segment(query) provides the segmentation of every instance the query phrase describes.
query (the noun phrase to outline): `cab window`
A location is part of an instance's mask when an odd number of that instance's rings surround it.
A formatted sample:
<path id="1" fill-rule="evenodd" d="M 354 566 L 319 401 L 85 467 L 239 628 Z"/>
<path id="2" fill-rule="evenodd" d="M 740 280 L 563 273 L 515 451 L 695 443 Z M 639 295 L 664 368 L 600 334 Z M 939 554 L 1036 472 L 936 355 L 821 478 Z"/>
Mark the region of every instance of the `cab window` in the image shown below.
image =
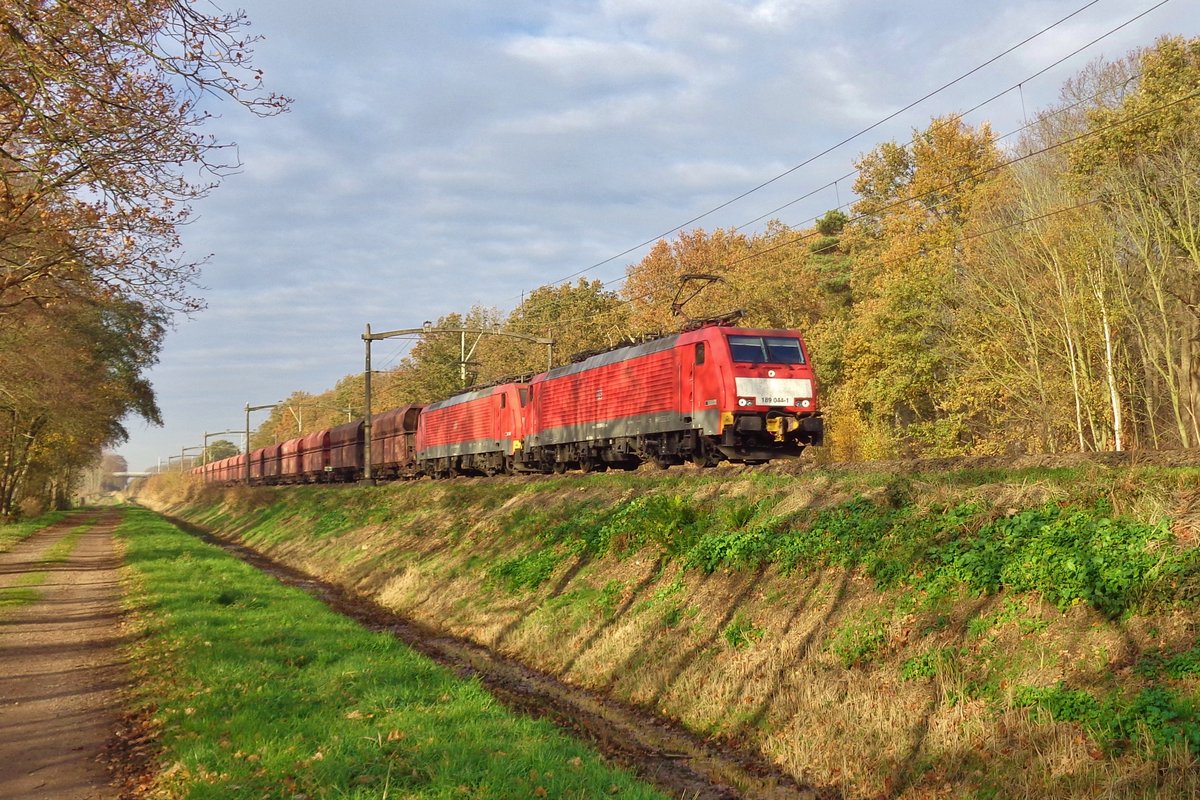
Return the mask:
<path id="1" fill-rule="evenodd" d="M 788 364 L 805 364 L 804 358 L 799 339 L 794 337 L 749 336 L 744 335 L 732 335 L 728 336 L 733 362 Z"/>

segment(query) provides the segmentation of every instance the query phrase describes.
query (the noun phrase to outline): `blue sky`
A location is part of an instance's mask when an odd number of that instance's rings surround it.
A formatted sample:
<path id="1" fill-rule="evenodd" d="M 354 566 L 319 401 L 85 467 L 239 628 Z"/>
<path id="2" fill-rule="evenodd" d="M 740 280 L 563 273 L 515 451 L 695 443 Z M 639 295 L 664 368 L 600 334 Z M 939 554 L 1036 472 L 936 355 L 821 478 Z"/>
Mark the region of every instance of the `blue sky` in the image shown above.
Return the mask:
<path id="1" fill-rule="evenodd" d="M 523 292 L 583 270 L 713 208 L 865 128 L 1086 4 L 1086 0 L 1020 0 L 1002 3 L 937 0 L 885 3 L 856 0 L 584 0 L 298 3 L 293 0 L 247 0 L 241 5 L 265 40 L 256 50 L 269 88 L 295 98 L 292 111 L 278 118 L 257 119 L 231 106 L 219 108 L 210 132 L 237 143 L 244 168 L 196 205 L 197 219 L 183 231 L 189 256 L 211 255 L 201 280 L 208 310 L 177 323 L 151 376 L 166 420 L 161 429 L 130 420 L 131 441 L 117 449 L 135 470 L 201 443 L 204 432 L 243 427 L 243 405 L 279 401 L 295 390 L 319 392 L 362 366 L 362 328 L 400 329 L 478 304 L 510 310 Z M 856 140 L 698 222 L 704 228 L 739 226 L 851 171 L 854 158 L 888 139 L 905 141 L 933 116 L 971 108 L 1156 4 L 1157 0 L 1102 0 L 995 63 Z M 1063 81 L 1095 58 L 1116 58 L 1165 34 L 1198 35 L 1198 0 L 1173 1 L 967 117 L 1006 133 L 1056 98 Z M 845 182 L 779 212 L 780 221 L 797 226 L 852 197 Z M 614 281 L 644 250 L 588 270 L 585 277 Z M 377 343 L 376 364 L 395 362 L 404 342 Z"/>

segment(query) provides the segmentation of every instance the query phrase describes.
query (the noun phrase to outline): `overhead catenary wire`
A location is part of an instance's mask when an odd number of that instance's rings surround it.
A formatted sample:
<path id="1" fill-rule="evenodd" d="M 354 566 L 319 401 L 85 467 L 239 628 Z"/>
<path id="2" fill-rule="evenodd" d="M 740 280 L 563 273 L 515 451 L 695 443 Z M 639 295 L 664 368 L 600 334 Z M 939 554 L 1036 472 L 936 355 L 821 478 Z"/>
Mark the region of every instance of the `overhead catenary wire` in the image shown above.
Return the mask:
<path id="1" fill-rule="evenodd" d="M 1044 220 L 1062 214 L 1099 204 L 1113 198 L 1131 194 L 1142 187 L 1134 186 L 1122 191 L 1109 193 L 1103 196 L 1098 196 L 1032 216 L 1019 219 L 988 229 L 958 236 L 954 240 L 942 244 L 929 246 L 924 249 L 925 254 L 954 248 L 964 243 Z M 899 262 L 907 256 L 892 256 L 876 259 L 875 263 L 884 265 Z M 1187 178 L 1200 175 L 1200 171 L 1186 173 Z"/>
<path id="2" fill-rule="evenodd" d="M 998 143 L 1038 126 L 1046 121 L 1075 110 L 1108 94 L 1110 90 L 1106 88 L 1094 94 L 1048 112 L 1037 116 L 1032 122 L 1027 122 L 1019 127 L 994 138 L 994 142 Z M 822 191 L 859 174 L 861 170 L 855 169 L 755 219 L 732 229 L 736 231 L 754 224 Z M 960 122 L 965 114 L 970 113 L 972 109 L 967 111 L 955 114 L 944 120 L 945 124 Z M 823 215 L 817 215 L 793 224 L 791 226 L 812 224 L 818 221 Z M 849 210 L 854 202 L 841 203 L 840 198 L 832 210 Z M 1126 82 L 1133 81 L 1140 77 L 1140 73 L 1133 73 L 1127 77 Z M 917 143 L 915 137 L 902 146 L 907 147 Z M 946 163 L 944 159 L 933 162 L 938 165 Z"/>
<path id="3" fill-rule="evenodd" d="M 695 221 L 789 174 L 851 141 L 926 99 L 951 86 L 1080 13 L 1096 3 L 1090 2 L 971 70 L 887 117 L 820 153 L 735 198 L 652 239 L 646 241 L 582 270 L 577 271 L 556 282 L 568 280 L 659 240 Z M 945 121 L 949 123 L 975 111 L 1016 89 L 1020 90 L 1022 85 L 1040 76 L 1069 59 L 1165 5 L 1170 0 L 1161 0 L 1116 26 L 1033 73 L 1015 84 Z M 847 180 L 857 174 L 855 170 L 821 186 L 763 216 L 768 216 L 832 186 L 836 188 L 841 181 Z M 750 254 L 727 265 L 732 266 L 815 236 L 810 233 L 797 236 L 768 249 Z M 1084 103 L 1086 99 L 1045 115 L 1040 115 L 1033 123 L 1029 123 L 996 139 L 1000 141 L 1035 125 L 1048 117 L 1063 113 Z M 539 325 L 548 331 L 583 321 L 595 321 L 597 315 L 590 315 L 585 318 L 553 320 Z M 1068 140 L 999 165 L 995 169 L 1001 168 L 1033 155 L 1048 151 L 1074 140 Z M 603 282 L 600 286 L 607 287 L 624 280 L 626 276 L 622 275 Z M 623 306 L 641 300 L 649 299 L 649 295 L 636 298 L 627 298 L 620 301 Z M 881 211 L 918 198 L 907 198 L 880 209 Z M 852 204 L 839 202 L 835 209 L 848 209 Z M 763 219 L 759 217 L 738 227 L 745 227 Z M 943 191 L 954 184 L 932 190 L 930 192 Z M 603 311 L 599 316 L 608 316 L 613 311 Z M 814 222 L 820 217 L 813 217 L 807 222 Z M 862 217 L 852 217 L 852 222 Z M 962 180 L 974 179 L 969 177 Z"/>
<path id="4" fill-rule="evenodd" d="M 419 338 L 415 337 L 402 337 L 400 346 L 387 358 L 379 365 L 377 369 L 381 370 L 385 369 L 393 362 L 400 358 Z"/>
<path id="5" fill-rule="evenodd" d="M 1021 162 L 1146 118 L 1200 97 L 1200 89 L 1147 110 L 1123 117 L 1105 126 L 1081 133 L 999 163 L 920 193 L 908 195 L 883 205 L 869 214 L 859 214 L 848 218 L 847 224 L 870 218 L 889 210 L 922 200 Z M 815 237 L 817 233 L 809 231 L 786 239 L 776 244 L 723 264 L 722 268 L 727 269 Z M 1067 208 L 1007 224 L 995 229 L 960 237 L 956 242 L 969 241 L 980 236 L 992 234 L 1076 208 L 1080 208 L 1099 202 L 1103 198 L 1095 198 Z M 593 318 L 593 317 L 556 320 L 542 327 L 551 329 Z M 635 298 L 621 299 L 622 304 L 629 304 L 653 297 L 652 291 Z M 606 287 L 624 279 L 625 275 L 600 284 Z M 938 246 L 927 249 L 930 251 L 944 249 Z M 898 259 L 893 258 L 881 263 L 890 263 Z"/>
<path id="6" fill-rule="evenodd" d="M 1200 89 L 1193 92 L 1143 112 L 1131 115 L 1099 128 L 1082 133 L 1000 163 L 921 193 L 896 200 L 882 206 L 871 214 L 861 214 L 851 217 L 847 222 L 853 222 L 868 218 L 877 214 L 930 196 L 953 188 L 963 183 L 980 178 L 1004 168 L 1057 149 L 1098 135 L 1105 132 L 1142 119 L 1194 99 L 1200 96 Z M 792 244 L 811 238 L 816 234 L 809 232 L 724 265 L 728 268 Z"/>
<path id="7" fill-rule="evenodd" d="M 875 213 L 880 213 L 930 196 L 1012 165 L 1139 120 L 1200 97 L 1200 89 L 1192 93 L 1139 113 L 1127 116 L 1106 126 L 1071 137 L 982 170 L 955 181 L 918 194 L 899 199 L 880 207 Z M 964 243 L 1044 220 L 1065 213 L 1095 205 L 1115 196 L 1132 193 L 1136 186 L 1119 193 L 1083 200 L 1074 204 L 1016 220 L 988 229 L 960 235 L 950 242 L 924 248 L 925 254 L 954 248 Z M 727 263 L 723 267 L 728 268 L 803 241 L 817 235 L 809 232 Z M 549 321 L 539 326 L 548 332 L 565 326 L 606 316 L 614 312 L 615 308 L 587 316 Z M 652 298 L 655 293 L 651 290 L 636 297 L 618 300 L 621 307 Z M 908 256 L 893 256 L 876 259 L 876 263 L 885 265 L 901 261 Z M 848 220 L 847 224 L 875 215 L 861 214 Z M 623 276 L 601 284 L 606 286 L 624 279 Z"/>
<path id="8" fill-rule="evenodd" d="M 636 251 L 687 227 L 770 185 L 846 145 L 989 66 L 1097 4 L 1100 0 L 1090 0 L 1083 5 L 1066 15 L 953 79 L 862 129 L 784 171 L 733 197 L 655 236 L 595 263 L 552 282 L 559 283 L 572 279 Z M 1118 30 L 1138 18 L 1166 4 L 1169 0 L 1161 1 L 1113 31 Z M 1102 36 L 1087 45 L 1087 47 L 1106 37 Z"/>
<path id="9" fill-rule="evenodd" d="M 1042 76 L 1047 72 L 1123 29 L 1170 2 L 1170 0 L 1162 0 L 1116 26 L 1005 89 L 961 112 L 957 112 L 943 122 L 935 122 L 933 128 L 940 124 L 948 124 L 962 119 L 968 115 L 986 106 L 1015 90 L 1021 92 L 1022 116 L 1025 117 L 1023 85 Z M 735 230 L 754 224 L 794 204 L 857 174 L 860 171 L 856 169 L 777 208 L 738 226 Z M 1019 132 L 1033 126 L 1037 121 L 1030 123 L 1025 119 L 1025 124 L 1014 132 Z M 1066 108 L 1073 108 L 1085 101 L 1080 101 Z M 907 146 L 915 143 L 915 138 L 909 140 Z M 998 138 L 1002 140 L 1013 133 L 1010 133 Z"/>

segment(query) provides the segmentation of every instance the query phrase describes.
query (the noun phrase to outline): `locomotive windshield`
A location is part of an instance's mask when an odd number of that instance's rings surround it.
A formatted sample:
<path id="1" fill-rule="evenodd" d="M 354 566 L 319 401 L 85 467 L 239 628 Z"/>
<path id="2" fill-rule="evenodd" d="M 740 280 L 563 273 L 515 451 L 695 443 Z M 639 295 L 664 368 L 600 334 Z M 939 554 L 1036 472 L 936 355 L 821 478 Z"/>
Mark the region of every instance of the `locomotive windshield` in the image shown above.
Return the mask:
<path id="1" fill-rule="evenodd" d="M 729 335 L 729 341 L 733 362 L 785 364 L 805 364 L 804 358 L 799 339 L 792 337 Z"/>

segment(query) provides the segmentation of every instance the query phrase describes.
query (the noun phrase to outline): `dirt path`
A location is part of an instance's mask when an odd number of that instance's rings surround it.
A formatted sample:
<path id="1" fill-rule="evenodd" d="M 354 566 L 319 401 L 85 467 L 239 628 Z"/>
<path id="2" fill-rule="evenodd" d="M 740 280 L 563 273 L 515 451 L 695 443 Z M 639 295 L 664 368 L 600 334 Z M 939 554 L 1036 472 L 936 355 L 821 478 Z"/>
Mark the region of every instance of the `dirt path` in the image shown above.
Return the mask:
<path id="1" fill-rule="evenodd" d="M 33 603 L 0 613 L 0 798 L 7 800 L 107 800 L 119 796 L 100 757 L 119 721 L 118 691 L 126 674 L 117 655 L 122 636 L 119 621 L 119 561 L 112 536 L 120 514 L 115 511 L 100 513 L 95 525 L 80 537 L 66 562 L 46 563 L 41 560 L 48 549 L 86 518 L 77 516 L 39 532 L 0 556 L 0 586 L 12 586 L 23 576 L 46 571 L 46 580 L 36 586 L 40 598 Z"/>

